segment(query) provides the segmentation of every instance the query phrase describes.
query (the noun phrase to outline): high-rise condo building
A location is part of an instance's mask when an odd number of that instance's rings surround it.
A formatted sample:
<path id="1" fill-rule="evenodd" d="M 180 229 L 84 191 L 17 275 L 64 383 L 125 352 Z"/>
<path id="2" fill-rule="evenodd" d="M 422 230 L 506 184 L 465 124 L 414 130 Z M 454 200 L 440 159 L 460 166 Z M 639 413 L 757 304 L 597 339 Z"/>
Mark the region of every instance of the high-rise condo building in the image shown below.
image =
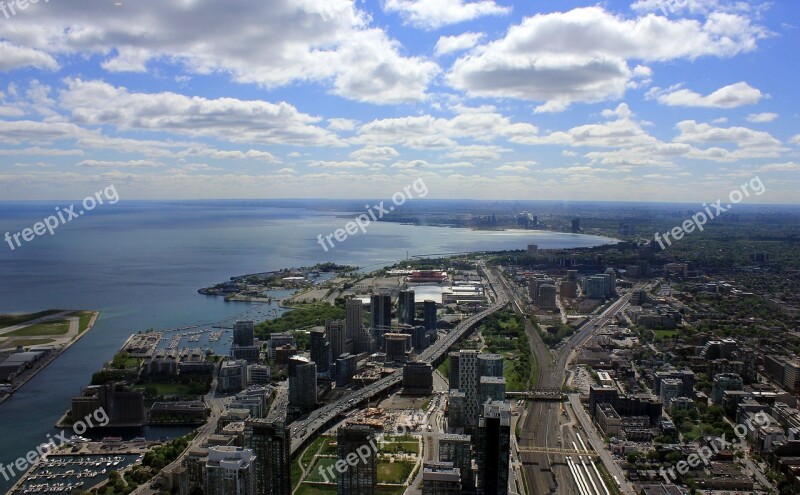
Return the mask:
<path id="1" fill-rule="evenodd" d="M 337 484 L 338 484 L 338 495 L 375 495 L 377 491 L 377 447 L 373 429 L 366 426 L 345 426 L 338 428 L 337 441 L 338 460 L 347 462 L 347 469 L 339 473 Z M 358 455 L 364 452 L 364 445 L 369 449 L 369 455 Z M 355 457 L 355 465 L 350 461 Z"/>
<path id="2" fill-rule="evenodd" d="M 252 450 L 231 446 L 216 446 L 208 448 L 208 456 L 204 471 L 204 483 L 205 493 L 209 495 L 255 495 L 255 470 L 254 466 L 255 456 Z"/>
<path id="3" fill-rule="evenodd" d="M 504 402 L 491 402 L 484 405 L 478 423 L 476 432 L 477 440 L 476 444 L 477 472 L 477 495 L 507 495 L 509 470 L 511 423 L 510 403 Z"/>
<path id="4" fill-rule="evenodd" d="M 397 314 L 399 323 L 401 324 L 414 325 L 415 315 L 415 294 L 413 290 L 401 290 L 399 294 L 398 303 L 398 309 Z"/>

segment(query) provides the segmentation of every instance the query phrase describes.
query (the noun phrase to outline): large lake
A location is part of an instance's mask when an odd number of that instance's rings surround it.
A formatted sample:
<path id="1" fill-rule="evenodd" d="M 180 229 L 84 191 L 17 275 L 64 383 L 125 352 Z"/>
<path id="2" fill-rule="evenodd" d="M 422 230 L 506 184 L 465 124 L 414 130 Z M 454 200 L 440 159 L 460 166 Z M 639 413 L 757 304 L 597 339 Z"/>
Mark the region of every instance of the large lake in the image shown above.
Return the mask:
<path id="1" fill-rule="evenodd" d="M 0 246 L 0 313 L 31 312 L 52 308 L 101 310 L 103 314 L 92 331 L 0 406 L 0 462 L 8 464 L 45 441 L 47 434 L 55 431 L 51 426 L 103 362 L 109 359 L 129 334 L 152 327 L 158 329 L 225 320 L 247 309 L 247 304 L 225 303 L 220 299 L 196 294 L 198 288 L 220 282 L 234 275 L 311 265 L 325 261 L 364 266 L 378 266 L 416 255 L 491 250 L 524 249 L 527 244 L 537 244 L 542 248 L 589 247 L 613 242 L 601 237 L 534 231 L 510 231 L 498 232 L 376 223 L 325 252 L 317 242 L 317 236 L 329 234 L 347 222 L 342 213 L 323 213 L 306 209 L 274 207 L 274 203 L 254 201 L 227 201 L 124 202 L 102 206 L 64 225 L 52 236 L 38 237 L 12 251 L 4 241 Z M 0 202 L 0 234 L 18 232 L 51 214 L 56 206 L 64 207 L 67 203 Z M 11 486 L 0 476 L 0 490 Z"/>

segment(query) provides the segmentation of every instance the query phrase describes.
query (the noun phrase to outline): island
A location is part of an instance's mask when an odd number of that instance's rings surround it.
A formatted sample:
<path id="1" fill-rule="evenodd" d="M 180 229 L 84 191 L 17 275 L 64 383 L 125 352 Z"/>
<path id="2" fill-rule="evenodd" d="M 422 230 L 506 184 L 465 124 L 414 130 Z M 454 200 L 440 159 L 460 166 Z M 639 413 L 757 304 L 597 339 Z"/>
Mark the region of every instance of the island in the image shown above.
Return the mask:
<path id="1" fill-rule="evenodd" d="M 4 401 L 84 335 L 93 327 L 100 313 L 95 311 L 52 309 L 30 314 L 18 314 L 0 315 L 0 404 Z"/>

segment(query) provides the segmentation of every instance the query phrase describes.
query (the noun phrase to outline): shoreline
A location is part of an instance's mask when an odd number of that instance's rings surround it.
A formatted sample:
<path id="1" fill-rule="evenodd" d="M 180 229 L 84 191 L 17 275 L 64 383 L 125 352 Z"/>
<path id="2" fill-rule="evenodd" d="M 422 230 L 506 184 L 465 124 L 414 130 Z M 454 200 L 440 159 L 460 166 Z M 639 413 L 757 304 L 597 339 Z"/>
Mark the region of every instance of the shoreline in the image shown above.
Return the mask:
<path id="1" fill-rule="evenodd" d="M 92 311 L 92 316 L 87 325 L 85 330 L 79 333 L 59 350 L 54 352 L 53 354 L 44 358 L 42 362 L 37 364 L 30 374 L 25 377 L 21 382 L 13 385 L 12 393 L 0 398 L 0 405 L 10 398 L 20 389 L 43 370 L 46 368 L 73 345 L 79 341 L 82 337 L 90 332 L 100 315 L 101 311 Z M 75 310 L 74 312 L 83 311 L 81 310 Z"/>

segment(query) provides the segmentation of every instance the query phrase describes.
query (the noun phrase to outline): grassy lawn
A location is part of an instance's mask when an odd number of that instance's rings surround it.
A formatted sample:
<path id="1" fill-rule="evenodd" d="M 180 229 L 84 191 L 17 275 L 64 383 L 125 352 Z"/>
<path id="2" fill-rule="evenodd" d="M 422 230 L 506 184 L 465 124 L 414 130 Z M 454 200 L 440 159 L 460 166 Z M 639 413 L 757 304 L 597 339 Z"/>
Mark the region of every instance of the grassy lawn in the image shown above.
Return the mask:
<path id="1" fill-rule="evenodd" d="M 126 352 L 118 352 L 114 357 L 112 361 L 112 366 L 116 369 L 137 368 L 142 360 L 141 358 L 136 358 L 132 357 Z"/>
<path id="2" fill-rule="evenodd" d="M 323 443 L 329 441 L 329 438 L 323 437 L 316 438 L 303 452 L 299 461 L 303 468 L 308 469 L 313 461 L 315 455 Z M 293 487 L 296 487 L 301 481 L 301 473 L 302 471 L 297 461 L 293 461 L 291 467 L 291 478 L 294 482 Z"/>
<path id="3" fill-rule="evenodd" d="M 301 477 L 302 470 L 298 465 L 296 461 L 292 461 L 290 469 L 290 477 L 292 489 L 293 490 L 302 482 Z"/>
<path id="4" fill-rule="evenodd" d="M 51 322 L 41 323 L 6 334 L 7 337 L 13 336 L 26 337 L 46 336 L 65 335 L 69 330 L 69 321 L 65 320 L 58 320 Z"/>
<path id="5" fill-rule="evenodd" d="M 296 495 L 337 495 L 337 486 L 327 486 L 311 485 L 304 482 L 297 491 Z"/>
<path id="6" fill-rule="evenodd" d="M 337 459 L 331 458 L 318 458 L 316 462 L 306 476 L 305 481 L 316 482 L 328 482 L 335 483 L 335 479 L 330 479 L 330 472 L 328 469 L 329 466 L 333 466 L 337 461 Z M 320 467 L 321 465 L 329 480 L 325 479 L 320 472 Z M 337 471 L 333 468 L 333 474 L 338 475 Z"/>
<path id="7" fill-rule="evenodd" d="M 159 395 L 167 396 L 174 395 L 181 395 L 185 388 L 182 384 L 178 383 L 147 383 L 147 384 L 135 387 L 135 389 L 143 390 L 146 388 L 154 388 L 158 391 Z"/>
<path id="8" fill-rule="evenodd" d="M 93 312 L 85 311 L 81 311 L 83 312 L 76 313 L 75 316 L 79 316 L 79 329 L 78 333 L 79 335 L 86 330 L 91 319 L 93 315 Z"/>
<path id="9" fill-rule="evenodd" d="M 450 359 L 449 354 L 445 359 L 437 368 L 437 369 L 445 378 L 449 380 L 449 375 Z"/>
<path id="10" fill-rule="evenodd" d="M 411 462 L 396 462 L 392 463 L 384 461 L 379 461 L 377 469 L 378 473 L 378 483 L 404 483 L 414 468 L 415 464 Z"/>
<path id="11" fill-rule="evenodd" d="M 314 457 L 321 445 L 325 442 L 331 441 L 329 438 L 322 436 L 313 441 L 311 445 L 305 450 L 302 456 L 300 461 L 304 468 L 308 468 Z"/>
<path id="12" fill-rule="evenodd" d="M 387 443 L 383 445 L 380 449 L 380 453 L 387 454 L 394 454 L 399 452 L 406 453 L 414 453 L 419 454 L 419 446 L 418 442 L 402 442 L 400 443 Z"/>
<path id="13" fill-rule="evenodd" d="M 410 435 L 385 435 L 385 442 L 417 442 L 417 437 Z"/>
<path id="14" fill-rule="evenodd" d="M 20 315 L 0 315 L 0 329 L 16 325 L 46 316 L 49 316 L 61 312 L 61 310 L 48 310 L 42 312 Z"/>
<path id="15" fill-rule="evenodd" d="M 327 440 L 320 450 L 319 455 L 337 455 L 338 452 L 337 449 L 336 439 L 328 437 Z"/>
<path id="16" fill-rule="evenodd" d="M 49 344 L 55 341 L 54 339 L 18 339 L 14 340 L 10 339 L 6 339 L 4 342 L 0 343 L 0 349 L 11 349 L 15 348 L 19 346 L 26 347 L 30 346 L 39 345 Z"/>

